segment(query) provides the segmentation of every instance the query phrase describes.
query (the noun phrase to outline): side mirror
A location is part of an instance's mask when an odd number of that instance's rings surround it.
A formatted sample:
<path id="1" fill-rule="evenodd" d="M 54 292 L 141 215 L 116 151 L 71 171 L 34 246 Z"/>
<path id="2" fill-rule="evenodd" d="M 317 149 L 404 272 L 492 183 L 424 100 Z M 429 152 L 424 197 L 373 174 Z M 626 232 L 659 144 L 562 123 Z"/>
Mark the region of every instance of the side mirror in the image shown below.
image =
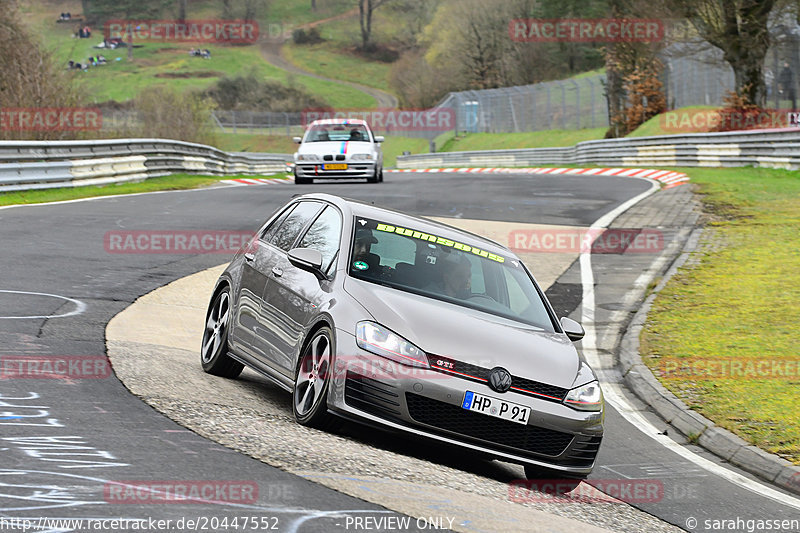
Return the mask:
<path id="1" fill-rule="evenodd" d="M 375 136 L 375 142 L 378 143 L 382 143 L 385 141 L 385 137 L 383 136 Z"/>
<path id="2" fill-rule="evenodd" d="M 318 250 L 307 248 L 294 248 L 288 252 L 288 258 L 291 264 L 301 269 L 315 274 L 318 278 L 322 279 L 324 276 L 320 270 L 322 265 L 322 255 Z"/>
<path id="3" fill-rule="evenodd" d="M 297 144 L 301 144 L 303 138 L 299 137 L 296 136 L 292 138 L 293 142 Z"/>
<path id="4" fill-rule="evenodd" d="M 585 332 L 582 326 L 577 322 L 573 320 L 563 316 L 560 320 L 560 323 L 564 332 L 570 340 L 574 342 L 580 340 L 585 336 Z"/>

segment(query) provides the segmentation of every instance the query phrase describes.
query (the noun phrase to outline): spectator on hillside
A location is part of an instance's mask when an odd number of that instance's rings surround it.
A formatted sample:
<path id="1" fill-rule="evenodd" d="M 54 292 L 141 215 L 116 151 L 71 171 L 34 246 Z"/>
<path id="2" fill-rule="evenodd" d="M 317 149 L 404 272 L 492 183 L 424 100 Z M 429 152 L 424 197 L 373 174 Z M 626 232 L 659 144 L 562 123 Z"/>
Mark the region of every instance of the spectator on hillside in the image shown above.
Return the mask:
<path id="1" fill-rule="evenodd" d="M 767 98 L 770 98 L 772 95 L 774 80 L 774 74 L 770 68 L 766 67 L 764 71 L 764 78 L 766 89 Z"/>
<path id="2" fill-rule="evenodd" d="M 795 79 L 792 70 L 790 69 L 788 61 L 784 61 L 783 68 L 779 74 L 778 78 L 779 92 L 782 96 L 782 97 L 791 101 L 791 108 L 793 111 L 797 108 L 795 84 Z"/>

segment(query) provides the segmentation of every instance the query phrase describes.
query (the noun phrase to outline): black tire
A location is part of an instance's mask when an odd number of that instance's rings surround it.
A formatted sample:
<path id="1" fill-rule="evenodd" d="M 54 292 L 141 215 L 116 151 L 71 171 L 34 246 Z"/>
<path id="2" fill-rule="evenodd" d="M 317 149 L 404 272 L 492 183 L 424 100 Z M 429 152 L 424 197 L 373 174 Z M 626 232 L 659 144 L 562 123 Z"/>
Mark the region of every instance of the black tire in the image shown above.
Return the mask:
<path id="1" fill-rule="evenodd" d="M 384 169 L 381 167 L 379 178 L 379 182 L 384 182 Z"/>
<path id="2" fill-rule="evenodd" d="M 374 174 L 371 176 L 367 177 L 367 183 L 378 183 L 380 180 L 380 169 L 376 168 Z"/>
<path id="3" fill-rule="evenodd" d="M 295 180 L 295 184 L 301 185 L 305 184 L 309 184 L 313 183 L 313 178 L 301 177 L 298 176 L 296 170 L 294 173 Z"/>
<path id="4" fill-rule="evenodd" d="M 295 418 L 302 425 L 322 429 L 332 429 L 338 425 L 338 418 L 328 412 L 327 405 L 327 397 L 333 372 L 333 338 L 331 329 L 326 326 L 316 330 L 305 345 L 297 364 L 292 405 Z"/>
<path id="5" fill-rule="evenodd" d="M 228 337 L 231 314 L 231 306 L 230 289 L 226 284 L 215 296 L 207 312 L 206 322 L 200 354 L 202 369 L 209 374 L 233 379 L 239 376 L 244 368 L 242 364 L 228 356 Z"/>

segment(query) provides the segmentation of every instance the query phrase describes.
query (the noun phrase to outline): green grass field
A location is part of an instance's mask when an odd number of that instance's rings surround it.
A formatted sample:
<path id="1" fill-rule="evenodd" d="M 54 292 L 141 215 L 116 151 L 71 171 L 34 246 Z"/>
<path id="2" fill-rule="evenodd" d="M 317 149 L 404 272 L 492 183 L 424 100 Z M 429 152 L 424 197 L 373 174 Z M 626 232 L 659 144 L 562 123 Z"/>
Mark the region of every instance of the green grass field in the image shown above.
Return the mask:
<path id="1" fill-rule="evenodd" d="M 709 224 L 716 247 L 700 253 L 699 264 L 682 269 L 657 296 L 641 336 L 643 358 L 665 386 L 695 410 L 751 443 L 800 465 L 800 420 L 794 409 L 800 378 L 800 358 L 795 351 L 800 339 L 797 328 L 797 303 L 800 299 L 800 285 L 796 282 L 800 268 L 800 176 L 794 171 L 748 168 L 726 169 L 688 169 L 683 169 L 699 187 L 708 210 L 716 218 Z"/>
<path id="2" fill-rule="evenodd" d="M 190 56 L 187 52 L 196 45 L 185 43 L 141 43 L 143 48 L 134 48 L 134 62 L 127 61 L 127 49 L 105 50 L 92 47 L 102 41 L 102 28 L 94 28 L 92 38 L 80 39 L 71 37 L 76 25 L 72 23 L 59 24 L 55 22 L 59 12 L 71 9 L 73 13 L 80 13 L 80 2 L 67 2 L 59 5 L 37 2 L 23 3 L 23 13 L 30 28 L 42 38 L 44 44 L 57 60 L 65 64 L 71 60 L 83 63 L 92 55 L 103 54 L 108 61 L 107 65 L 74 72 L 74 76 L 80 81 L 87 102 L 103 102 L 108 100 L 125 101 L 133 98 L 144 88 L 155 85 L 165 85 L 180 90 L 207 88 L 224 76 L 243 74 L 253 70 L 266 80 L 275 80 L 285 84 L 299 86 L 334 107 L 375 108 L 375 103 L 373 98 L 351 87 L 306 76 L 292 75 L 267 63 L 262 58 L 258 45 L 237 46 L 202 45 L 211 51 L 211 60 Z M 274 4 L 275 9 L 281 8 L 286 15 L 285 27 L 290 28 L 294 23 L 287 15 L 292 12 L 298 20 L 304 20 L 299 14 L 310 11 L 306 6 L 304 11 L 295 3 L 285 1 Z M 198 6 L 191 4 L 198 17 L 215 17 L 213 8 L 205 2 Z M 324 2 L 330 7 L 322 13 L 339 13 L 344 2 Z M 262 26 L 269 30 L 269 23 L 263 21 Z"/>
<path id="3" fill-rule="evenodd" d="M 311 45 L 302 45 L 288 44 L 283 47 L 283 52 L 286 58 L 296 65 L 306 70 L 329 78 L 358 83 L 365 86 L 372 87 L 388 92 L 392 92 L 387 79 L 390 67 L 388 64 L 376 61 L 368 61 L 354 54 L 347 53 L 327 43 L 322 43 Z"/>

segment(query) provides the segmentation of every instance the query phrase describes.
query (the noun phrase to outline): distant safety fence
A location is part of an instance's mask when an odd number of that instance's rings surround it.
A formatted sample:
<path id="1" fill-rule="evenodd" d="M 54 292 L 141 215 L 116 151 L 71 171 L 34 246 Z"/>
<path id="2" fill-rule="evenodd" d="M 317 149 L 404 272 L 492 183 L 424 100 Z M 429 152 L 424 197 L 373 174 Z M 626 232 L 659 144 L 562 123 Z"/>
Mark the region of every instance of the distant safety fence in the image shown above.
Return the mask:
<path id="1" fill-rule="evenodd" d="M 613 139 L 581 142 L 572 147 L 451 152 L 401 156 L 397 157 L 397 168 L 404 169 L 440 167 L 521 167 L 551 165 L 597 165 L 627 167 L 636 166 L 738 167 L 749 166 L 792 169 L 800 169 L 800 131 L 796 129 L 762 130 L 720 133 L 708 133 Z"/>

